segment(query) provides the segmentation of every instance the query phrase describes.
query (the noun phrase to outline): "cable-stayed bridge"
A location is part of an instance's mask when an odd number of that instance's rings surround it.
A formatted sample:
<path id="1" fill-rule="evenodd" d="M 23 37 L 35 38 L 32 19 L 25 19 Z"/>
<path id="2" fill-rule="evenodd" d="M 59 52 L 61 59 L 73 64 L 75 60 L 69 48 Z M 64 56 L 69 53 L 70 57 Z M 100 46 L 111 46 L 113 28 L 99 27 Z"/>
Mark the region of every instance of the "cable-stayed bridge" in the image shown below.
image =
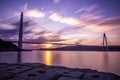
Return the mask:
<path id="1" fill-rule="evenodd" d="M 45 31 L 50 32 L 50 31 L 41 26 L 35 22 L 31 19 L 30 18 L 26 18 L 24 19 L 23 17 L 23 13 L 21 13 L 20 17 L 16 16 L 8 18 L 8 19 L 0 21 L 0 23 L 7 24 L 13 24 L 19 27 L 18 29 L 19 33 L 19 37 L 18 41 L 8 40 L 6 41 L 11 42 L 19 43 L 18 44 L 19 48 L 22 48 L 22 43 L 35 44 L 48 44 L 61 45 L 77 45 L 75 44 L 68 44 L 62 43 L 48 42 L 50 43 L 46 42 L 35 42 L 31 41 L 33 42 L 29 41 L 23 41 L 23 35 L 24 33 L 23 32 L 24 28 L 23 30 L 24 27 L 22 26 L 29 26 L 29 21 L 31 21 L 33 25 L 34 24 L 35 24 L 40 27 L 41 30 Z M 108 50 L 108 42 L 105 32 L 103 35 L 103 43 L 102 41 L 103 45 L 102 43 L 103 47 L 103 50 Z M 23 22 L 23 18 L 24 20 Z M 55 34 L 57 34 L 56 32 Z M 19 19 L 20 18 L 20 21 Z"/>

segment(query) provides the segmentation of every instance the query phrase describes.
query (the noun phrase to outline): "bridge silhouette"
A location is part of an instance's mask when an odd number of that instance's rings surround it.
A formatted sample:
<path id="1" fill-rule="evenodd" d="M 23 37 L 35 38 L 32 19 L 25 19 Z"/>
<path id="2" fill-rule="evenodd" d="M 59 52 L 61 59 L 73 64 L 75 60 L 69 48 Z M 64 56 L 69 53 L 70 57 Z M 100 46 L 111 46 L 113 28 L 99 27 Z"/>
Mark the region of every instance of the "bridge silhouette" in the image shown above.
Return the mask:
<path id="1" fill-rule="evenodd" d="M 23 11 L 20 16 L 20 20 L 17 21 L 20 23 L 19 28 L 19 34 L 18 38 L 19 36 L 18 41 L 8 40 L 5 41 L 10 42 L 18 43 L 18 47 L 22 49 L 22 45 L 23 43 L 32 44 L 47 44 L 60 45 L 79 45 L 77 44 L 68 44 L 62 43 L 48 42 L 35 42 L 31 41 L 33 42 L 29 41 L 23 41 L 23 24 L 26 22 L 23 22 Z M 104 33 L 102 37 L 103 37 L 103 41 L 102 44 L 99 45 L 103 46 L 103 51 L 106 50 L 108 51 L 108 40 L 106 34 Z M 13 17 L 11 17 L 7 19 L 0 21 L 0 23 L 9 23 L 14 22 L 17 20 L 15 19 L 19 17 L 15 16 Z M 39 25 L 39 27 L 42 27 L 40 28 L 46 31 L 49 31 L 43 27 Z M 33 22 L 36 24 L 38 23 Z M 91 43 L 93 41 L 92 39 Z M 56 34 L 57 34 L 57 33 L 56 32 Z"/>

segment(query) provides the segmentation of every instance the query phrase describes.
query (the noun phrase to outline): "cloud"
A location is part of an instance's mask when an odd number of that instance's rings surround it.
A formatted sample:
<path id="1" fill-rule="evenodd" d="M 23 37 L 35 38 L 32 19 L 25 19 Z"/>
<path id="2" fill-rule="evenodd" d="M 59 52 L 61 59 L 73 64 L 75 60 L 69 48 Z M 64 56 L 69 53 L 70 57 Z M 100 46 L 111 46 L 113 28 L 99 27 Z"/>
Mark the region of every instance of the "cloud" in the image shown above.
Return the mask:
<path id="1" fill-rule="evenodd" d="M 85 10 L 85 8 L 81 8 L 76 11 L 75 10 L 75 14 L 79 13 Z"/>
<path id="2" fill-rule="evenodd" d="M 97 20 L 93 22 L 89 21 L 88 20 L 89 25 L 85 25 L 87 26 L 84 28 L 91 30 L 99 32 L 106 32 L 118 29 L 120 29 L 119 25 L 120 27 L 120 23 L 119 23 L 120 21 L 120 17 L 113 17 L 109 18 L 106 18 L 98 20 L 100 19 L 95 19 Z"/>
<path id="3" fill-rule="evenodd" d="M 58 31 L 57 34 L 62 34 L 63 36 L 63 34 L 72 32 L 73 33 L 77 32 L 80 28 L 81 27 L 68 27 L 70 26 L 66 27 Z"/>
<path id="4" fill-rule="evenodd" d="M 88 6 L 85 10 L 89 12 L 93 11 L 99 7 L 97 6 L 99 5 L 95 4 L 91 6 Z"/>
<path id="5" fill-rule="evenodd" d="M 83 11 L 87 12 L 91 12 L 96 10 L 98 7 L 98 5 L 96 4 L 93 5 L 85 7 L 83 7 L 75 11 L 75 14 L 77 14 Z"/>
<path id="6" fill-rule="evenodd" d="M 90 22 L 94 21 L 98 21 L 102 19 L 104 17 L 101 15 L 99 15 L 95 13 L 90 13 L 88 14 L 84 14 L 80 15 L 80 19 L 84 21 L 89 21 Z"/>
<path id="7" fill-rule="evenodd" d="M 46 32 L 47 34 L 47 31 L 42 29 L 40 26 L 36 27 L 38 26 L 32 27 L 33 26 L 29 27 L 29 31 L 30 31 L 35 34 L 41 34 L 41 32 L 44 33 Z"/>
<path id="8" fill-rule="evenodd" d="M 42 12 L 37 9 L 31 9 L 33 10 L 29 10 L 25 11 L 25 15 L 29 17 L 41 18 L 45 17 L 46 14 L 43 12 Z"/>
<path id="9" fill-rule="evenodd" d="M 59 36 L 61 35 L 54 35 L 56 34 L 48 35 L 46 34 L 50 34 L 45 32 L 44 32 L 40 34 L 36 34 L 32 33 L 26 34 L 24 35 L 25 39 L 25 41 L 26 41 L 30 42 L 28 41 L 32 42 L 30 41 L 34 42 L 38 42 L 42 43 L 45 42 L 43 43 L 48 42 L 55 42 L 66 41 Z M 46 35 L 46 36 L 45 37 L 45 35 Z"/>
<path id="10" fill-rule="evenodd" d="M 103 25 L 108 25 L 115 26 L 119 25 L 120 27 L 120 17 L 111 17 L 113 18 L 108 18 L 104 20 L 104 21 L 99 24 Z"/>
<path id="11" fill-rule="evenodd" d="M 93 23 L 91 24 L 96 23 L 97 23 L 105 16 L 101 15 L 102 11 L 100 10 L 95 10 L 99 7 L 98 6 L 96 3 L 95 5 L 93 5 L 81 8 L 74 13 L 78 13 L 81 12 L 82 13 L 79 18 L 75 18 L 70 16 L 65 16 L 59 15 L 62 13 L 52 13 L 49 17 L 49 19 L 54 20 L 52 21 L 58 22 L 63 24 L 67 24 L 69 26 L 81 26 L 79 27 L 88 25 L 88 23 Z M 82 11 L 86 11 L 84 12 L 82 12 Z"/>
<path id="12" fill-rule="evenodd" d="M 54 13 L 48 17 L 50 18 L 50 19 L 56 22 L 60 21 L 60 20 L 62 17 L 56 13 Z"/>
<path id="13" fill-rule="evenodd" d="M 18 30 L 17 29 L 11 30 L 1 30 L 0 28 L 1 39 L 12 39 L 17 40 L 18 36 L 17 38 L 18 32 Z"/>
<path id="14" fill-rule="evenodd" d="M 30 20 L 24 20 L 23 22 L 23 26 L 27 27 L 36 25 L 36 23 L 34 21 Z M 18 28 L 19 28 L 20 24 L 19 25 L 19 21 L 14 22 L 10 23 L 12 25 Z M 9 29 L 8 28 L 8 30 L 9 30 Z"/>
<path id="15" fill-rule="evenodd" d="M 24 11 L 25 18 L 26 17 L 30 17 L 37 18 L 41 18 L 45 17 L 46 13 L 41 11 L 42 10 L 36 9 L 28 9 L 28 6 L 29 5 L 25 4 L 22 9 L 22 11 Z M 20 12 L 15 12 L 14 14 L 15 16 L 19 16 L 20 14 Z"/>
<path id="16" fill-rule="evenodd" d="M 59 0 L 53 0 L 54 3 L 59 3 L 61 1 Z"/>
<path id="17" fill-rule="evenodd" d="M 42 43 L 47 42 L 47 40 L 44 36 L 40 36 L 36 38 L 28 38 L 23 41 L 32 42 L 37 42 Z M 36 35 L 35 34 L 35 36 L 36 36 Z"/>
<path id="18" fill-rule="evenodd" d="M 103 11 L 97 10 L 91 13 L 84 13 L 81 15 L 80 15 L 79 19 L 75 18 L 72 17 L 73 20 L 69 20 L 71 21 L 67 20 L 71 18 L 69 17 L 68 17 L 64 20 L 63 20 L 63 24 L 64 22 L 65 24 L 69 24 L 68 26 L 59 31 L 58 30 L 58 34 L 64 35 L 62 36 L 65 38 L 71 39 L 70 38 L 70 37 L 75 37 L 75 36 L 83 38 L 82 37 L 83 33 L 85 37 L 89 37 L 90 36 L 85 36 L 85 34 L 89 33 L 87 32 L 91 33 L 91 36 L 95 35 L 93 34 L 98 34 L 98 33 L 100 34 L 106 32 L 113 31 L 111 30 L 119 29 L 120 24 L 119 21 L 120 23 L 120 18 L 118 17 L 105 18 L 102 14 L 99 14 Z M 91 7 L 91 10 L 95 9 L 96 6 L 92 7 L 94 8 Z M 60 22 L 61 20 L 65 18 L 63 16 L 63 18 L 59 20 L 60 23 L 62 23 L 62 22 Z M 75 23 L 75 24 L 72 24 L 71 22 Z M 71 34 L 73 34 L 75 35 L 71 36 Z M 78 23 L 76 24 L 75 21 L 76 22 Z M 82 12 L 82 9 L 81 10 Z M 78 34 L 80 35 L 77 35 Z"/>
<path id="19" fill-rule="evenodd" d="M 59 35 L 53 34 L 55 35 L 47 36 L 46 38 L 48 42 L 55 42 L 64 41 L 66 41 L 59 36 L 61 35 Z"/>
<path id="20" fill-rule="evenodd" d="M 16 29 L 16 26 L 10 24 L 0 23 L 0 29 L 3 30 L 11 30 Z"/>
<path id="21" fill-rule="evenodd" d="M 80 23 L 79 19 L 71 17 L 65 17 L 61 16 L 58 14 L 56 13 L 54 13 L 50 15 L 49 18 L 54 21 L 57 22 L 64 24 L 71 25 L 79 25 Z"/>
<path id="22" fill-rule="evenodd" d="M 40 26 L 37 25 L 37 24 L 30 20 L 25 20 L 23 25 L 24 25 L 23 41 L 27 41 L 30 42 L 28 41 L 39 42 L 56 42 L 63 41 L 63 39 L 59 36 L 61 35 L 56 35 L 56 34 L 51 32 L 44 29 Z M 6 26 L 8 27 L 7 30 L 4 26 L 4 29 L 0 29 L 1 38 L 3 39 L 7 39 L 16 40 L 18 39 L 18 33 L 19 29 L 18 31 L 19 27 L 19 22 L 10 23 L 16 27 L 15 30 L 13 27 L 13 30 L 10 26 Z M 1 26 L 0 28 L 2 28 Z"/>
<path id="23" fill-rule="evenodd" d="M 79 19 L 74 18 L 70 17 L 65 17 L 61 19 L 60 22 L 60 23 L 64 23 L 70 25 L 79 25 L 80 23 Z"/>

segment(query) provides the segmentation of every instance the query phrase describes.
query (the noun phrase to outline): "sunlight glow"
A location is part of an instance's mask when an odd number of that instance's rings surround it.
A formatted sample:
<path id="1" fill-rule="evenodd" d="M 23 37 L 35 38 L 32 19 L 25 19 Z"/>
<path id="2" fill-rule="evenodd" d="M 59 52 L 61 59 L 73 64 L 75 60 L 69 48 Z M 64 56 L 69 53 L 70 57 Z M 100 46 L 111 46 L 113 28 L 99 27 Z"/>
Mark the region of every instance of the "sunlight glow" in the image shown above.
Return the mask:
<path id="1" fill-rule="evenodd" d="M 46 48 L 50 48 L 54 45 L 51 44 L 45 44 Z"/>

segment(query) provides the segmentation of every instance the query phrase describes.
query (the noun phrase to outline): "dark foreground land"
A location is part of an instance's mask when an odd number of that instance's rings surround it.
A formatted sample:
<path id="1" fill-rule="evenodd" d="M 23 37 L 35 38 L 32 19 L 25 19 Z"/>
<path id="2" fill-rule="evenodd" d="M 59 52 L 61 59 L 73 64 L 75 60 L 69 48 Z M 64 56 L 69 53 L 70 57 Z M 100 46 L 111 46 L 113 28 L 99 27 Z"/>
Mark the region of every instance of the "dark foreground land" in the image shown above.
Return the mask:
<path id="1" fill-rule="evenodd" d="M 21 49 L 16 46 L 16 45 L 11 42 L 7 42 L 2 40 L 1 38 L 0 40 L 0 51 L 21 51 Z"/>
<path id="2" fill-rule="evenodd" d="M 44 64 L 38 63 L 30 63 L 14 64 L 0 63 L 0 80 L 120 80 L 120 76 L 110 73 L 100 72 L 96 71 L 98 70 L 85 69 L 69 68 L 64 67 L 60 66 L 48 66 Z"/>
<path id="3" fill-rule="evenodd" d="M 33 51 L 31 50 L 25 49 L 21 49 L 17 46 L 11 42 L 3 41 L 1 38 L 0 41 L 0 52 L 7 51 Z"/>

